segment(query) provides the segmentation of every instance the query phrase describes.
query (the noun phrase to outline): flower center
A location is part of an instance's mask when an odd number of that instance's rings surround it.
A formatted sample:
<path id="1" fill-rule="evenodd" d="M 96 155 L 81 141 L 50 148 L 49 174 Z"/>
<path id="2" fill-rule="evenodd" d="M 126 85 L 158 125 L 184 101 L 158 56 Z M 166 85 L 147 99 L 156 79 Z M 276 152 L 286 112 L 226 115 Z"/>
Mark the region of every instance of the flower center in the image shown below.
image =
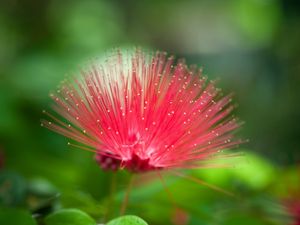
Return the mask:
<path id="1" fill-rule="evenodd" d="M 126 169 L 131 172 L 134 173 L 139 173 L 151 171 L 161 169 L 161 167 L 157 167 L 152 165 L 149 163 L 150 159 L 149 158 L 145 159 L 140 158 L 138 155 L 134 154 L 132 155 L 131 159 L 122 162 L 121 160 L 117 159 L 112 156 L 97 154 L 95 158 L 98 164 L 101 168 L 102 169 L 106 171 L 109 170 L 116 171 L 122 168 Z"/>
<path id="2" fill-rule="evenodd" d="M 131 159 L 124 162 L 124 169 L 125 167 L 128 171 L 136 173 L 145 172 L 151 171 L 154 170 L 160 169 L 160 167 L 158 167 L 154 166 L 149 163 L 150 159 L 149 158 L 143 159 L 141 159 L 138 155 L 134 154 L 133 154 Z"/>

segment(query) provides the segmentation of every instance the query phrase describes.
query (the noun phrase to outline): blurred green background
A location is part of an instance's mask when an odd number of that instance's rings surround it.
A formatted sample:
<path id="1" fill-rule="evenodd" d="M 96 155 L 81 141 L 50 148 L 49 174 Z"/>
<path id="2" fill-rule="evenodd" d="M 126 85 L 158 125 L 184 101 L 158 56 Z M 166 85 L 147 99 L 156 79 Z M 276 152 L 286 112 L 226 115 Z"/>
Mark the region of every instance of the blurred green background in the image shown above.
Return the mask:
<path id="1" fill-rule="evenodd" d="M 154 0 L 150 1 L 118 0 L 113 1 L 87 0 L 41 0 L 1 0 L 0 6 L 0 204 L 19 213 L 37 212 L 43 216 L 59 208 L 79 208 L 101 222 L 106 215 L 110 219 L 118 215 L 118 210 L 129 174 L 123 173 L 117 175 L 102 172 L 94 162 L 93 157 L 90 153 L 67 147 L 67 139 L 40 127 L 43 109 L 48 109 L 51 101 L 47 94 L 56 87 L 66 74 L 77 72 L 80 64 L 115 47 L 141 46 L 150 49 L 167 51 L 179 58 L 184 57 L 188 63 L 203 66 L 205 74 L 212 78 L 221 78 L 219 85 L 227 92 L 235 92 L 235 100 L 239 106 L 235 113 L 246 122 L 240 132 L 240 136 L 251 139 L 241 150 L 246 153 L 242 163 L 237 163 L 238 169 L 219 169 L 196 171 L 190 173 L 235 193 L 242 198 L 237 200 L 183 179 L 166 176 L 166 182 L 181 212 L 173 206 L 159 179 L 155 179 L 146 185 L 134 188 L 127 213 L 139 215 L 151 224 L 252 224 L 288 224 L 291 219 L 283 200 L 293 193 L 290 189 L 298 189 L 300 150 L 300 44 L 300 1 L 270 0 L 192 0 L 188 1 Z M 117 180 L 116 188 L 117 196 L 112 204 L 109 195 L 113 178 Z M 107 205 L 112 209 L 107 213 Z"/>

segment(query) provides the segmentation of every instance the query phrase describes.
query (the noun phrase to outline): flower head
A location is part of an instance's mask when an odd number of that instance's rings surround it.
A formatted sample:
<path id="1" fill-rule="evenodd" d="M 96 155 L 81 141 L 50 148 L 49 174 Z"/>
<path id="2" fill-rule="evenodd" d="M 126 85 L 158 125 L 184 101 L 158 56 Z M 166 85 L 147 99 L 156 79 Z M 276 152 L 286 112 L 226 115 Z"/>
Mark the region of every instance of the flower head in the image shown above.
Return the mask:
<path id="1" fill-rule="evenodd" d="M 242 141 L 234 139 L 233 133 L 239 126 L 237 120 L 230 115 L 234 107 L 231 103 L 231 95 L 223 96 L 213 81 L 208 81 L 196 67 L 189 67 L 182 61 L 178 61 L 175 65 L 173 57 L 169 57 L 164 53 L 149 54 L 137 48 L 133 53 L 114 51 L 103 63 L 94 63 L 89 67 L 81 72 L 80 77 L 63 82 L 57 93 L 51 95 L 55 102 L 54 109 L 63 120 L 49 113 L 51 121 L 42 121 L 43 125 L 57 132 L 82 144 L 84 148 L 95 151 L 97 161 L 102 168 L 116 170 L 120 168 L 124 168 L 132 172 L 144 172 L 158 169 L 179 168 L 197 168 L 203 166 L 207 161 L 219 156 L 221 150 L 229 148 L 240 143 Z"/>

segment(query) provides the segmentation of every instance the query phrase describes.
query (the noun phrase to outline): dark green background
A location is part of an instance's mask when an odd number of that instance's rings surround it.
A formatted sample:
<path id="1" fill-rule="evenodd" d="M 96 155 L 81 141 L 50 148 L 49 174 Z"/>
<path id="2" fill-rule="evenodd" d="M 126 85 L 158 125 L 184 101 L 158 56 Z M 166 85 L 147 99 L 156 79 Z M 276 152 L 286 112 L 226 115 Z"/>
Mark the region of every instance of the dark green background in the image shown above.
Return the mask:
<path id="1" fill-rule="evenodd" d="M 232 164 L 243 169 L 203 171 L 197 171 L 192 174 L 198 176 L 242 196 L 243 201 L 238 201 L 185 180 L 170 177 L 167 181 L 176 201 L 189 215 L 191 224 L 241 224 L 240 221 L 248 221 L 252 224 L 286 224 L 286 217 L 282 199 L 290 193 L 286 188 L 294 187 L 300 155 L 300 44 L 300 4 L 296 1 L 264 0 L 158 1 L 145 1 L 47 0 L 40 1 L 28 0 L 7 0 L 0 2 L 0 155 L 3 162 L 0 183 L 9 180 L 12 185 L 7 189 L 0 185 L 0 203 L 6 206 L 19 207 L 34 211 L 44 204 L 55 208 L 66 207 L 81 208 L 100 221 L 105 211 L 112 174 L 102 172 L 94 162 L 92 154 L 68 147 L 66 138 L 60 136 L 40 127 L 40 119 L 44 117 L 41 112 L 50 106 L 49 90 L 54 90 L 66 74 L 76 73 L 80 65 L 90 59 L 99 56 L 111 48 L 140 46 L 149 49 L 166 51 L 180 58 L 186 58 L 187 63 L 203 66 L 205 74 L 212 78 L 220 78 L 219 84 L 226 93 L 235 92 L 235 101 L 239 106 L 235 113 L 245 123 L 239 134 L 250 142 L 241 146 L 246 158 Z M 169 224 L 174 210 L 158 178 L 157 179 L 132 195 L 128 211 L 142 217 L 151 224 Z M 118 215 L 119 205 L 127 181 L 127 173 L 118 174 L 117 190 L 119 194 L 109 218 Z M 56 193 L 62 193 L 57 198 Z"/>

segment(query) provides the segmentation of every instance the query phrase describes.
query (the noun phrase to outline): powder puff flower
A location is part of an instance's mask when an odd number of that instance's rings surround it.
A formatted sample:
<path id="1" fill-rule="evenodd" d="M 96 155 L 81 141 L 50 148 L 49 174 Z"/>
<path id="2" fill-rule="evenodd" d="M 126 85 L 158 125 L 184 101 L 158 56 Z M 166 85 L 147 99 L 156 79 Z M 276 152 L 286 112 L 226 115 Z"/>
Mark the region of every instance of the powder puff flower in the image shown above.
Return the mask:
<path id="1" fill-rule="evenodd" d="M 95 152 L 96 159 L 101 168 L 116 170 L 121 168 L 133 172 L 144 172 L 163 169 L 187 168 L 198 168 L 210 166 L 216 166 L 210 161 L 227 155 L 222 150 L 238 145 L 242 140 L 235 139 L 233 133 L 241 125 L 234 117 L 230 115 L 234 107 L 231 102 L 231 95 L 223 96 L 213 81 L 208 81 L 199 68 L 189 67 L 181 59 L 175 64 L 173 56 L 169 57 L 164 53 L 159 52 L 152 54 L 137 49 L 133 52 L 113 51 L 107 59 L 99 63 L 95 62 L 81 71 L 80 76 L 63 82 L 57 93 L 51 95 L 55 103 L 53 108 L 56 113 L 46 113 L 51 119 L 42 121 L 42 125 L 79 143 L 81 148 Z"/>

